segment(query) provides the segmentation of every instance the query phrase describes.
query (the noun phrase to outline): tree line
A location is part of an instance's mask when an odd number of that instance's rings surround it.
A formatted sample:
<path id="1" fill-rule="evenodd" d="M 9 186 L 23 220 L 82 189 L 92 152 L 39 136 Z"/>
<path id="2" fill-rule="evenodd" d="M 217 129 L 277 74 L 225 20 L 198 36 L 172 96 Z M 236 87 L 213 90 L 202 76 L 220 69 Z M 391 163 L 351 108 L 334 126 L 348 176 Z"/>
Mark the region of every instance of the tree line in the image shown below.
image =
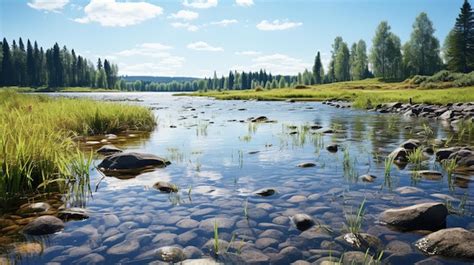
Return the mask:
<path id="1" fill-rule="evenodd" d="M 20 37 L 17 43 L 14 39 L 10 45 L 4 37 L 1 43 L 0 58 L 1 63 L 0 68 L 0 85 L 5 86 L 11 86 L 48 87 L 52 88 L 69 86 L 76 87 L 115 88 L 118 81 L 118 67 L 107 60 L 102 61 L 99 57 L 97 65 L 80 55 L 77 56 L 73 48 L 70 52 L 66 46 L 60 47 L 56 42 L 51 49 L 44 50 L 43 47 L 39 47 L 36 40 L 33 45 L 28 38 L 25 48 L 24 41 Z"/>
<path id="2" fill-rule="evenodd" d="M 374 76 L 386 80 L 400 80 L 417 75 L 431 75 L 443 69 L 447 69 L 451 71 L 467 73 L 474 70 L 474 15 L 469 1 L 465 0 L 454 26 L 446 38 L 444 45 L 444 62 L 441 56 L 441 49 L 439 40 L 434 35 L 435 29 L 427 14 L 423 12 L 418 15 L 412 27 L 412 32 L 408 41 L 403 46 L 399 37 L 391 31 L 390 25 L 386 21 L 382 21 L 377 28 L 372 43 L 372 47 L 368 56 L 365 40 L 361 40 L 351 45 L 350 49 L 340 36 L 336 37 L 332 46 L 331 58 L 328 71 L 326 74 L 321 63 L 320 52 L 317 53 L 311 76 L 307 71 L 303 72 L 305 83 L 316 84 L 365 79 Z"/>

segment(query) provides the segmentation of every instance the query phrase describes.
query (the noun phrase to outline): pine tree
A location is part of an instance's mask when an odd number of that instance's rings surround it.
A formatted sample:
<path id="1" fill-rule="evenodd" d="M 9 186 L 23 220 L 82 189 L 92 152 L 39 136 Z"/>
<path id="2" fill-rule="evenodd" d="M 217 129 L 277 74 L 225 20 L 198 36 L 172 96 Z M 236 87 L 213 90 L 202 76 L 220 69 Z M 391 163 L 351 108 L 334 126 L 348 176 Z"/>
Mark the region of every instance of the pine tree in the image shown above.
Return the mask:
<path id="1" fill-rule="evenodd" d="M 315 61 L 313 68 L 313 72 L 314 78 L 316 84 L 320 84 L 322 83 L 323 67 L 321 61 L 321 59 L 320 52 L 318 51 L 316 56 Z"/>
<path id="2" fill-rule="evenodd" d="M 28 80 L 27 85 L 29 86 L 33 86 L 35 82 L 35 77 L 37 69 L 36 69 L 35 65 L 35 61 L 33 48 L 29 39 L 28 41 L 27 39 L 26 61 L 27 74 Z"/>
<path id="3" fill-rule="evenodd" d="M 350 55 L 348 47 L 346 43 L 345 42 L 341 42 L 337 51 L 334 63 L 334 72 L 335 76 L 334 76 L 336 81 L 346 81 L 350 80 Z"/>
<path id="4" fill-rule="evenodd" d="M 445 44 L 445 49 L 448 68 L 453 71 L 462 72 L 466 73 L 474 70 L 474 15 L 471 6 L 467 0 L 465 0 L 460 13 L 457 19 L 454 27 L 446 39 Z"/>
<path id="5" fill-rule="evenodd" d="M 4 38 L 2 42 L 2 52 L 3 56 L 2 61 L 2 69 L 1 76 L 0 80 L 2 85 L 6 86 L 15 85 L 14 78 L 13 80 L 14 74 L 13 67 L 10 48 L 8 43 L 6 39 Z"/>

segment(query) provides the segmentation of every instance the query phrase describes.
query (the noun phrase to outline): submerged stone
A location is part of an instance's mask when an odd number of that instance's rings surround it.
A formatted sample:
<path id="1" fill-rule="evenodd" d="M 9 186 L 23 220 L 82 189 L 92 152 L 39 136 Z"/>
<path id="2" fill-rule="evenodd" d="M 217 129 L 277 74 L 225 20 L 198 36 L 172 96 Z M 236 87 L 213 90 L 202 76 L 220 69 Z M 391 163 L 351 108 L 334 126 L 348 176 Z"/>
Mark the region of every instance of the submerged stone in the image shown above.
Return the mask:
<path id="1" fill-rule="evenodd" d="M 53 216 L 46 215 L 37 218 L 28 224 L 23 228 L 23 232 L 26 234 L 35 235 L 43 235 L 55 233 L 62 230 L 63 229 L 65 225 L 64 225 L 63 221 L 58 218 Z"/>
<path id="2" fill-rule="evenodd" d="M 315 223 L 312 217 L 306 214 L 295 214 L 295 215 L 291 217 L 292 222 L 293 222 L 298 230 L 303 231 L 304 231 L 312 227 Z"/>
<path id="3" fill-rule="evenodd" d="M 316 165 L 317 164 L 310 162 L 303 162 L 305 163 L 301 163 L 296 166 L 299 167 L 304 168 L 315 167 Z"/>
<path id="4" fill-rule="evenodd" d="M 101 147 L 96 151 L 96 152 L 100 154 L 108 154 L 119 153 L 123 152 L 122 150 L 118 148 L 113 145 L 105 145 Z"/>
<path id="5" fill-rule="evenodd" d="M 178 192 L 178 187 L 175 185 L 167 182 L 163 182 L 161 181 L 154 184 L 153 187 L 158 190 L 165 193 L 174 193 Z"/>
<path id="6" fill-rule="evenodd" d="M 254 192 L 257 195 L 265 197 L 270 196 L 276 193 L 276 190 L 272 188 L 264 188 L 259 190 L 258 190 Z"/>

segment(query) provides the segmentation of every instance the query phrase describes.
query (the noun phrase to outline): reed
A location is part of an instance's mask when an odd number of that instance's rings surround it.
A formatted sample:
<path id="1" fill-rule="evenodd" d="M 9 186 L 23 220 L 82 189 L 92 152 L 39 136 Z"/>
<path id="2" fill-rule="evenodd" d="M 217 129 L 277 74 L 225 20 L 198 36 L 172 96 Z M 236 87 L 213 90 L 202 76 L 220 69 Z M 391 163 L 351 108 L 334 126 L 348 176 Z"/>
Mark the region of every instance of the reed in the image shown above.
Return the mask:
<path id="1" fill-rule="evenodd" d="M 151 131 L 155 125 L 155 120 L 150 110 L 136 106 L 99 102 L 91 100 L 79 99 L 55 98 L 44 96 L 21 94 L 9 90 L 0 92 L 0 201 L 14 200 L 18 195 L 24 195 L 31 192 L 52 190 L 66 192 L 70 183 L 89 183 L 85 179 L 89 177 L 89 172 L 91 161 L 90 154 L 83 154 L 73 140 L 74 136 L 84 136 L 98 134 L 114 133 L 130 129 L 134 130 Z M 79 192 L 79 187 L 74 189 Z"/>

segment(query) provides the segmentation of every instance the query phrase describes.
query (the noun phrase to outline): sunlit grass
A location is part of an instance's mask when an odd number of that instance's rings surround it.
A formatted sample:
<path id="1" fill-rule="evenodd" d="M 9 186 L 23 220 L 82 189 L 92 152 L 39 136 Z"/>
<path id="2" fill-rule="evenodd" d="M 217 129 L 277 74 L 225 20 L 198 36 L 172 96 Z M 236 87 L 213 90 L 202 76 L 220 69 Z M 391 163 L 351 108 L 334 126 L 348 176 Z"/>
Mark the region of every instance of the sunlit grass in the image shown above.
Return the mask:
<path id="1" fill-rule="evenodd" d="M 443 104 L 455 102 L 470 102 L 474 101 L 474 87 L 424 90 L 418 89 L 414 86 L 406 83 L 386 83 L 373 79 L 367 80 L 355 81 L 311 86 L 307 89 L 300 89 L 288 88 L 259 91 L 252 90 L 234 91 L 224 91 L 220 92 L 214 91 L 196 93 L 193 95 L 202 96 L 208 96 L 226 100 L 236 99 L 281 100 L 292 99 L 314 101 L 322 101 L 332 99 L 352 101 L 354 106 L 360 108 L 374 107 L 378 104 L 386 102 L 403 102 L 408 103 L 412 98 L 412 102 L 418 103 L 439 104 Z"/>
<path id="2" fill-rule="evenodd" d="M 92 100 L 78 99 L 54 98 L 43 96 L 20 94 L 10 91 L 0 91 L 0 199 L 11 199 L 18 195 L 34 191 L 39 189 L 46 190 L 53 187 L 57 190 L 65 191 L 66 184 L 79 181 L 89 176 L 90 156 L 83 153 L 79 150 L 77 144 L 72 140 L 74 136 L 114 133 L 126 130 L 134 130 L 151 131 L 155 125 L 154 117 L 148 109 L 136 106 L 97 102 Z"/>

